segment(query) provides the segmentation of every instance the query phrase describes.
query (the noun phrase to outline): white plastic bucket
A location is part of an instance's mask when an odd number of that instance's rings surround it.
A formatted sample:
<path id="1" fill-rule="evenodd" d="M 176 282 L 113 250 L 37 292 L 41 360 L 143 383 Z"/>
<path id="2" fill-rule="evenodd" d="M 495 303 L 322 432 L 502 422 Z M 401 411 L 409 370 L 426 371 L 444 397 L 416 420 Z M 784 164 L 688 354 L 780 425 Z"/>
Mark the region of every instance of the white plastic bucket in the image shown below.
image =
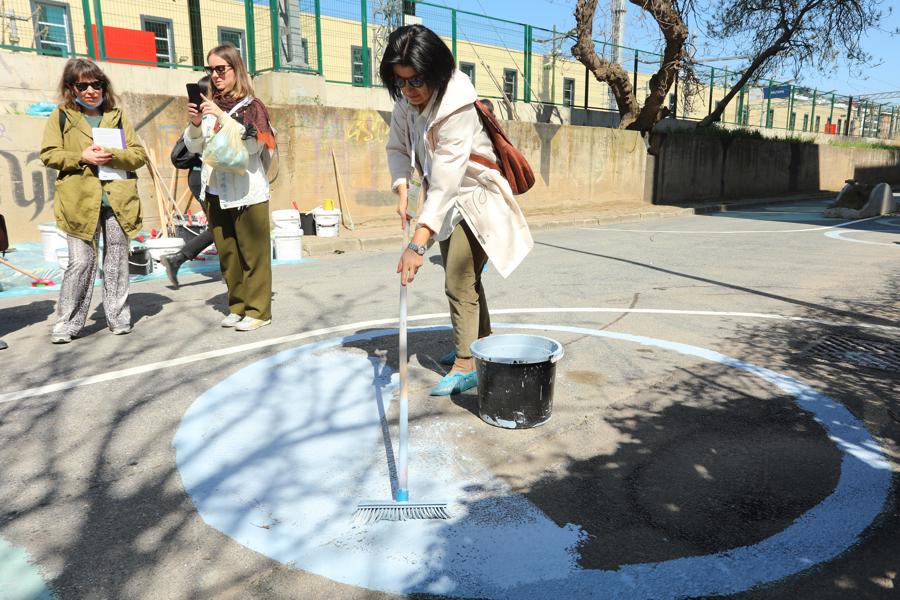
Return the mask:
<path id="1" fill-rule="evenodd" d="M 313 212 L 315 217 L 316 229 L 316 235 L 320 237 L 337 237 L 339 233 L 341 218 L 341 213 L 340 209 L 328 210 L 317 208 Z"/>
<path id="2" fill-rule="evenodd" d="M 300 213 L 298 210 L 290 209 L 272 210 L 272 221 L 274 229 L 287 229 L 292 230 L 300 227 Z"/>
<path id="3" fill-rule="evenodd" d="M 275 258 L 281 260 L 294 260 L 302 258 L 302 242 L 303 230 L 298 226 L 293 228 L 276 228 L 273 232 L 272 236 Z"/>
<path id="4" fill-rule="evenodd" d="M 48 262 L 56 262 L 57 258 L 56 249 L 67 249 L 67 239 L 65 234 L 58 230 L 55 223 L 51 222 L 39 225 L 42 247 L 42 252 L 44 260 Z"/>
<path id="5" fill-rule="evenodd" d="M 184 239 L 177 237 L 171 237 L 167 238 L 147 239 L 144 244 L 148 249 L 152 258 L 158 262 L 163 255 L 172 254 L 178 252 L 184 245 Z"/>
<path id="6" fill-rule="evenodd" d="M 58 264 L 62 270 L 66 270 L 69 262 L 69 257 L 68 248 L 57 248 L 55 251 L 55 259 Z"/>

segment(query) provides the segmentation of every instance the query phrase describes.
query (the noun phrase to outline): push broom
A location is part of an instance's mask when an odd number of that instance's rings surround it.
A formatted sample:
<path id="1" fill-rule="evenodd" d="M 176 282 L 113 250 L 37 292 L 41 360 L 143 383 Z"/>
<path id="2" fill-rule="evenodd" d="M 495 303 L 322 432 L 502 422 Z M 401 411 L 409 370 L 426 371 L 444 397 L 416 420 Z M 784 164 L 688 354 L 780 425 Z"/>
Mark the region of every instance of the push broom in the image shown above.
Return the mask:
<path id="1" fill-rule="evenodd" d="M 399 406 L 399 442 L 397 480 L 397 487 L 393 501 L 365 501 L 358 504 L 354 519 L 360 522 L 371 523 L 383 520 L 400 521 L 419 519 L 446 519 L 450 518 L 446 503 L 426 502 L 411 502 L 409 498 L 408 481 L 408 368 L 407 323 L 407 286 L 400 287 L 399 358 L 400 397 Z M 404 250 L 409 242 L 409 225 L 407 220 L 404 229 Z"/>
<path id="2" fill-rule="evenodd" d="M 26 270 L 16 266 L 2 258 L 0 258 L 0 263 L 12 269 L 33 279 L 31 286 L 34 287 L 39 287 L 54 286 L 55 282 L 50 279 L 42 278 Z"/>

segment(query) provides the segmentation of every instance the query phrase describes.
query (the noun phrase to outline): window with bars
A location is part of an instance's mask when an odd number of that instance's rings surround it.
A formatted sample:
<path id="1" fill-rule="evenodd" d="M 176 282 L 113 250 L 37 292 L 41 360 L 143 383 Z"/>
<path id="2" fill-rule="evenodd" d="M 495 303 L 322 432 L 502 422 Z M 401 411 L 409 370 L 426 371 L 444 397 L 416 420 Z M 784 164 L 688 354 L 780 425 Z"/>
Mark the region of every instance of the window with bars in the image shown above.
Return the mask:
<path id="1" fill-rule="evenodd" d="M 42 1 L 32 3 L 32 12 L 34 20 L 35 46 L 41 53 L 64 56 L 72 53 L 72 36 L 69 9 L 68 5 Z"/>
<path id="2" fill-rule="evenodd" d="M 805 133 L 808 130 L 809 126 L 809 115 L 804 113 L 803 118 L 803 122 L 802 129 Z"/>
<path id="3" fill-rule="evenodd" d="M 774 123 L 774 109 L 769 109 L 767 113 L 766 123 L 766 127 L 768 128 L 772 128 Z"/>
<path id="4" fill-rule="evenodd" d="M 515 69 L 503 69 L 503 80 L 504 92 L 505 94 L 511 102 L 517 101 L 518 73 Z"/>
<path id="5" fill-rule="evenodd" d="M 572 78 L 563 78 L 563 106 L 571 107 L 574 105 L 575 95 L 575 80 Z"/>
<path id="6" fill-rule="evenodd" d="M 366 77 L 365 66 L 363 60 L 363 49 L 359 46 L 351 46 L 351 53 L 352 84 L 356 86 L 363 86 L 372 81 L 371 76 L 371 67 L 372 63 L 371 56 L 371 49 L 366 47 L 369 69 L 368 77 Z"/>
<path id="7" fill-rule="evenodd" d="M 155 44 L 157 63 L 175 63 L 173 52 L 173 25 L 171 20 L 155 17 L 141 15 L 141 27 L 143 31 L 152 32 L 155 37 Z"/>
<path id="8" fill-rule="evenodd" d="M 475 64 L 466 62 L 460 62 L 459 67 L 460 71 L 467 75 L 473 85 L 475 85 Z"/>
<path id="9" fill-rule="evenodd" d="M 795 128 L 796 120 L 796 112 L 791 112 L 790 114 L 788 127 L 791 131 Z"/>
<path id="10" fill-rule="evenodd" d="M 820 129 L 820 116 L 816 116 L 814 122 L 814 131 L 819 133 Z"/>
<path id="11" fill-rule="evenodd" d="M 246 61 L 245 46 L 245 33 L 243 30 L 223 27 L 218 27 L 218 38 L 219 44 L 230 44 L 239 50 L 242 58 Z"/>

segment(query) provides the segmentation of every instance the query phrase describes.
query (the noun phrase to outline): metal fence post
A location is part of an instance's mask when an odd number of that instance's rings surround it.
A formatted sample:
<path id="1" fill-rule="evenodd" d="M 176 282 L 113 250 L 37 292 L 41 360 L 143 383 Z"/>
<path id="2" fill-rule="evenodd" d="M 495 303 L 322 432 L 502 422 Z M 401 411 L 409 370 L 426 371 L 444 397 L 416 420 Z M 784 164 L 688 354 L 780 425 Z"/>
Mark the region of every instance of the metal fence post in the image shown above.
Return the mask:
<path id="1" fill-rule="evenodd" d="M 813 89 L 813 94 L 811 114 L 810 121 L 810 128 L 814 130 L 817 134 L 819 132 L 815 128 L 815 116 L 817 97 L 817 89 Z"/>
<path id="2" fill-rule="evenodd" d="M 255 21 L 253 0 L 245 0 L 245 16 L 246 26 L 247 44 L 248 70 L 250 75 L 256 75 L 256 55 L 255 32 Z"/>
<path id="3" fill-rule="evenodd" d="M 833 119 L 835 100 L 835 95 L 833 92 L 832 95 L 830 105 L 830 111 L 828 121 L 828 125 L 833 124 Z"/>
<path id="4" fill-rule="evenodd" d="M 710 76 L 709 90 L 708 109 L 708 116 L 713 110 L 714 83 L 715 75 L 715 67 L 711 67 Z"/>
<path id="5" fill-rule="evenodd" d="M 850 133 L 850 123 L 852 116 L 852 108 L 853 98 L 851 95 L 848 100 L 847 117 L 845 120 L 845 130 L 844 135 L 849 137 Z"/>
<path id="6" fill-rule="evenodd" d="M 895 107 L 893 104 L 891 107 L 891 115 L 890 119 L 888 135 L 888 139 L 893 139 L 894 135 L 894 127 L 895 111 Z"/>
<path id="7" fill-rule="evenodd" d="M 101 0 L 94 0 L 94 7 L 97 35 L 98 52 L 97 57 L 101 61 L 106 60 L 105 37 L 104 39 L 102 12 Z"/>
<path id="8" fill-rule="evenodd" d="M 318 73 L 320 76 L 324 76 L 322 39 L 321 30 L 321 9 L 320 0 L 315 0 L 316 37 L 317 57 L 317 61 Z"/>
<path id="9" fill-rule="evenodd" d="M 867 122 L 869 109 L 869 103 L 867 99 L 864 106 L 862 117 L 860 131 L 860 137 L 866 137 Z"/>
<path id="10" fill-rule="evenodd" d="M 524 93 L 524 102 L 529 103 L 531 102 L 532 57 L 532 30 L 530 25 L 524 25 L 524 32 L 525 36 L 524 45 L 524 78 L 525 82 Z"/>
<path id="11" fill-rule="evenodd" d="M 788 109 L 787 114 L 787 124 L 786 129 L 793 131 L 794 129 L 794 119 L 792 119 L 792 115 L 794 106 L 794 97 L 795 87 L 792 83 L 790 86 L 790 92 Z"/>
<path id="12" fill-rule="evenodd" d="M 451 49 L 455 61 L 457 57 L 457 12 L 455 9 L 451 9 L 451 42 L 452 44 Z"/>
<path id="13" fill-rule="evenodd" d="M 85 40 L 88 54 L 92 59 L 96 60 L 96 55 L 93 32 L 91 26 L 90 5 L 89 0 L 82 0 L 83 16 L 85 35 Z"/>
<path id="14" fill-rule="evenodd" d="M 772 87 L 774 82 L 771 79 L 767 88 L 767 99 L 765 119 L 766 119 L 766 128 L 772 128 L 774 123 L 774 115 L 770 119 L 771 109 L 771 103 L 772 99 L 771 97 Z"/>
<path id="15" fill-rule="evenodd" d="M 636 48 L 634 51 L 634 64 L 633 77 L 634 81 L 633 86 L 635 97 L 637 100 L 638 78 L 639 52 Z"/>
<path id="16" fill-rule="evenodd" d="M 281 46 L 279 22 L 279 4 L 278 0 L 269 0 L 271 24 L 271 46 L 273 54 L 273 71 L 279 71 L 281 67 L 280 60 L 280 52 Z"/>
<path id="17" fill-rule="evenodd" d="M 361 42 L 362 46 L 361 51 L 362 55 L 363 75 L 363 87 L 371 87 L 371 78 L 368 45 L 368 17 L 367 0 L 360 0 L 361 16 Z"/>

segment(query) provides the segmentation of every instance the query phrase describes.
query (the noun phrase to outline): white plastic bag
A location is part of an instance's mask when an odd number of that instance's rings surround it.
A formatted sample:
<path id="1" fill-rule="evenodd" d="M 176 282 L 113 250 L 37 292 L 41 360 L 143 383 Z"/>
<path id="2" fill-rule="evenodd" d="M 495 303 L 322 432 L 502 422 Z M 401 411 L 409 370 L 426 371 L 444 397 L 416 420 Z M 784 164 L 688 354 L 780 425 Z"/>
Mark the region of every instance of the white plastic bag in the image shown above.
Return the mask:
<path id="1" fill-rule="evenodd" d="M 217 171 L 222 171 L 237 174 L 242 174 L 246 173 L 249 160 L 249 155 L 241 136 L 241 128 L 235 120 L 227 118 L 219 131 L 215 133 L 205 146 L 202 156 L 202 161 Z"/>

